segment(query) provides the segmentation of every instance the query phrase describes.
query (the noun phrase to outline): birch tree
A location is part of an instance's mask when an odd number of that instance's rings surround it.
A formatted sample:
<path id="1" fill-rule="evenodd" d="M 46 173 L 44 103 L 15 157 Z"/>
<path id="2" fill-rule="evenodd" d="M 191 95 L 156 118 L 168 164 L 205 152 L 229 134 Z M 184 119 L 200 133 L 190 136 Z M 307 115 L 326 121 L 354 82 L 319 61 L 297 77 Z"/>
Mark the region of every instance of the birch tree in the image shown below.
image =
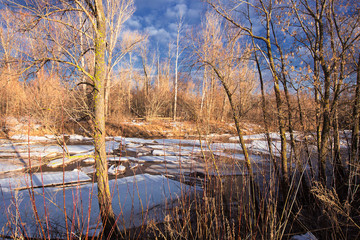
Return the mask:
<path id="1" fill-rule="evenodd" d="M 176 120 L 177 112 L 177 108 L 178 90 L 178 72 L 179 58 L 181 53 L 180 50 L 180 36 L 183 26 L 183 18 L 181 14 L 178 21 L 177 30 L 176 46 L 175 63 L 175 71 L 174 90 L 174 101 L 173 114 L 173 118 L 174 122 Z"/>

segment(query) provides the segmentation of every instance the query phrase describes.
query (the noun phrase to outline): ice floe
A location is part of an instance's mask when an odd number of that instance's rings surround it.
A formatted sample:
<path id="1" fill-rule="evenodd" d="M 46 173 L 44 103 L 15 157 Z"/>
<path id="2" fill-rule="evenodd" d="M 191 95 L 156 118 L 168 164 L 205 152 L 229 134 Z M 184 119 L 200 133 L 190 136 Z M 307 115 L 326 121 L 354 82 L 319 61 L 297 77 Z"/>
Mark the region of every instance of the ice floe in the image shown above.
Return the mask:
<path id="1" fill-rule="evenodd" d="M 0 187 L 3 192 L 8 192 L 15 189 L 22 189 L 32 187 L 50 186 L 54 186 L 63 184 L 74 183 L 82 182 L 91 180 L 86 174 L 82 172 L 77 170 L 72 171 L 58 172 L 53 172 L 35 173 L 31 175 L 30 174 L 26 174 L 22 176 L 4 179 L 0 179 Z"/>
<path id="2" fill-rule="evenodd" d="M 0 162 L 0 171 L 1 173 L 15 171 L 19 171 L 25 169 L 25 166 L 20 166 L 12 163 Z"/>
<path id="3" fill-rule="evenodd" d="M 111 175 L 116 175 L 125 173 L 126 169 L 126 167 L 122 165 L 117 166 L 115 165 L 111 165 L 108 170 L 108 173 Z"/>
<path id="4" fill-rule="evenodd" d="M 57 188 L 34 189 L 35 194 L 33 196 L 30 191 L 20 191 L 16 193 L 10 193 L 4 192 L 0 202 L 1 206 L 7 206 L 0 209 L 0 227 L 2 235 L 12 235 L 17 228 L 20 233 L 26 232 L 27 237 L 39 237 L 39 224 L 33 212 L 35 206 L 38 215 L 42 222 L 43 226 L 46 226 L 44 239 L 49 233 L 50 238 L 66 238 L 66 223 L 64 211 L 66 211 L 68 219 L 68 226 L 74 226 L 68 230 L 77 234 L 78 236 L 87 232 L 91 235 L 99 233 L 101 226 L 99 207 L 97 199 L 97 183 L 87 184 L 63 189 Z M 172 180 L 160 175 L 153 176 L 148 174 L 143 174 L 109 181 L 110 191 L 113 195 L 112 206 L 115 214 L 119 217 L 118 224 L 121 229 L 140 226 L 146 224 L 150 221 L 162 221 L 166 213 L 164 208 L 172 205 L 170 204 L 181 196 L 181 192 L 189 192 L 192 188 L 179 182 Z M 21 228 L 16 227 L 17 220 L 14 218 L 21 219 Z M 71 216 L 76 213 L 77 217 L 72 220 Z M 34 201 L 35 205 L 31 205 Z"/>

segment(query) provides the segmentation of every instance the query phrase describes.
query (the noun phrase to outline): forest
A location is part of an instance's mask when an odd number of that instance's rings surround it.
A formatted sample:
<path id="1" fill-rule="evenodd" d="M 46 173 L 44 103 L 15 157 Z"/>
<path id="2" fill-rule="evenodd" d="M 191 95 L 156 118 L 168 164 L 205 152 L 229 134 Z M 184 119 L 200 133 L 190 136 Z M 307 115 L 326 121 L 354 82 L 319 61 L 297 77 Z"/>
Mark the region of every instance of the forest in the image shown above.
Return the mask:
<path id="1" fill-rule="evenodd" d="M 359 162 L 360 102 L 360 2 L 349 0 L 203 0 L 204 9 L 200 25 L 187 27 L 185 17 L 180 14 L 177 20 L 175 41 L 159 47 L 152 42 L 147 32 L 132 31 L 124 27 L 136 10 L 134 0 L 1 0 L 0 11 L 0 122 L 2 139 L 11 139 L 17 132 L 9 127 L 11 121 L 22 122 L 27 135 L 54 135 L 58 144 L 66 148 L 64 135 L 79 134 L 89 138 L 93 146 L 100 220 L 102 226 L 100 235 L 88 231 L 79 237 L 69 234 L 67 219 L 65 235 L 53 235 L 47 227 L 48 220 L 41 220 L 34 206 L 35 220 L 42 226 L 33 237 L 24 230 L 1 232 L 4 237 L 49 239 L 55 236 L 62 239 L 102 237 L 108 239 L 295 239 L 360 239 L 360 166 Z M 181 194 L 181 199 L 165 217 L 166 221 L 152 222 L 128 230 L 118 226 L 118 214 L 113 211 L 113 188 L 109 187 L 107 137 L 118 136 L 140 138 L 170 137 L 165 134 L 164 124 L 180 125 L 197 130 L 178 136 L 185 139 L 191 134 L 193 140 L 203 139 L 206 148 L 198 157 L 201 163 L 209 163 L 217 174 L 202 173 L 201 193 Z M 225 154 L 241 154 L 241 160 L 217 155 L 208 139 L 209 133 L 230 134 L 236 139 L 236 150 L 224 150 Z M 255 145 L 249 134 L 261 134 L 266 151 L 261 156 L 268 165 L 260 166 L 254 161 L 259 155 L 250 147 Z M 218 173 L 223 165 L 242 168 L 242 177 Z M 131 129 L 146 123 L 161 124 L 151 135 L 145 126 L 143 134 Z M 41 130 L 31 132 L 26 126 L 31 122 L 41 125 Z M 220 130 L 225 124 L 230 130 Z M 33 192 L 30 200 L 36 202 Z M 5 151 L 0 143 L 0 153 Z M 32 175 L 29 150 L 30 173 Z M 299 234 L 309 234 L 303 238 Z"/>

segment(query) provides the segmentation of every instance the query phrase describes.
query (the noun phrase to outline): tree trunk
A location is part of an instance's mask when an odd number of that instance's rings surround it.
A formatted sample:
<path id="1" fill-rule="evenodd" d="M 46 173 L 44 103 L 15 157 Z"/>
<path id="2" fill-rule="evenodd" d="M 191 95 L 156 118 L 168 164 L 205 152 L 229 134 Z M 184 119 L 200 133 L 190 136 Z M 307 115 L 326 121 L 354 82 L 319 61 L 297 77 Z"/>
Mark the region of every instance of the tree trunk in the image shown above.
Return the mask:
<path id="1" fill-rule="evenodd" d="M 358 157 L 359 151 L 359 138 L 360 106 L 360 53 L 359 56 L 356 68 L 357 74 L 356 84 L 355 95 L 355 100 L 353 108 L 353 115 L 354 119 L 352 129 L 351 149 L 350 156 L 349 170 L 348 177 L 348 192 L 347 197 L 348 201 L 350 200 L 351 196 L 353 193 L 353 185 L 355 174 L 355 162 L 359 162 L 359 155 Z"/>
<path id="2" fill-rule="evenodd" d="M 207 71 L 207 66 L 204 66 L 203 80 L 202 89 L 202 93 L 200 109 L 200 116 L 203 120 L 203 113 L 205 98 L 207 90 L 207 75 L 206 77 Z"/>
<path id="3" fill-rule="evenodd" d="M 133 76 L 132 75 L 133 70 L 132 61 L 132 55 L 130 51 L 129 56 L 130 69 L 129 80 L 127 92 L 127 100 L 129 113 L 131 113 L 131 94 L 132 80 Z"/>
<path id="4" fill-rule="evenodd" d="M 179 31 L 178 29 L 177 40 L 176 56 L 175 61 L 175 72 L 174 89 L 174 99 L 173 116 L 173 121 L 176 121 L 177 114 L 177 110 L 178 86 L 178 68 L 179 50 Z"/>
<path id="5" fill-rule="evenodd" d="M 266 105 L 266 100 L 265 96 L 264 83 L 263 79 L 262 72 L 260 65 L 259 59 L 258 59 L 256 51 L 254 51 L 255 60 L 259 75 L 260 84 L 261 90 L 261 102 L 263 117 L 265 132 L 267 142 L 270 156 L 270 158 L 272 161 L 274 165 L 274 169 L 277 176 L 280 177 L 279 169 L 275 158 L 273 153 L 271 140 L 269 132 L 269 127 L 267 118 Z M 255 45 L 254 41 L 252 38 L 253 44 L 254 45 Z"/>
<path id="6" fill-rule="evenodd" d="M 305 129 L 305 126 L 303 112 L 300 101 L 299 93 L 299 89 L 297 89 L 297 94 L 296 92 L 297 97 L 297 101 L 299 112 L 299 118 L 303 134 L 306 134 L 304 138 L 305 149 L 306 153 L 307 162 L 308 162 L 310 168 L 311 178 L 312 179 L 315 177 L 314 170 L 312 165 L 310 153 L 309 149 L 309 145 L 308 141 L 307 132 Z"/>
<path id="7" fill-rule="evenodd" d="M 279 124 L 279 130 L 281 142 L 281 162 L 283 182 L 288 186 L 289 185 L 288 168 L 287 156 L 286 145 L 286 135 L 284 119 L 284 112 L 283 114 L 281 95 L 279 85 L 279 79 L 276 73 L 275 68 L 276 70 L 275 65 L 272 53 L 271 46 L 270 37 L 268 37 L 267 46 L 267 53 L 269 60 L 271 69 L 273 74 L 274 88 L 275 95 L 277 108 L 277 112 Z"/>
<path id="8" fill-rule="evenodd" d="M 105 115 L 106 117 L 109 116 L 109 106 L 110 108 L 109 103 L 110 94 L 111 84 L 111 70 L 109 70 L 106 75 L 105 80 Z"/>
<path id="9" fill-rule="evenodd" d="M 353 108 L 353 114 L 354 120 L 352 128 L 351 152 L 350 155 L 350 165 L 353 165 L 357 158 L 358 149 L 359 141 L 359 123 L 360 111 L 359 113 L 360 105 L 360 55 L 359 53 L 359 58 L 357 64 L 357 77 L 356 81 L 355 98 Z"/>
<path id="10" fill-rule="evenodd" d="M 322 100 L 323 118 L 323 125 L 321 133 L 320 157 L 319 166 L 319 179 L 325 186 L 326 182 L 326 162 L 328 154 L 328 150 L 330 134 L 331 127 L 330 106 L 330 76 L 325 70 L 324 73 L 324 96 Z M 328 67 L 324 66 L 323 65 L 323 69 Z"/>
<path id="11" fill-rule="evenodd" d="M 106 66 L 105 62 L 106 40 L 106 27 L 104 9 L 102 4 L 102 0 L 95 0 L 96 18 L 95 55 L 94 90 L 94 140 L 95 152 L 96 172 L 98 183 L 98 200 L 101 217 L 103 225 L 104 233 L 107 238 L 118 238 L 119 230 L 116 224 L 116 219 L 112 207 L 112 198 L 111 198 L 108 180 L 108 169 L 105 145 L 105 95 L 104 97 L 105 90 Z"/>

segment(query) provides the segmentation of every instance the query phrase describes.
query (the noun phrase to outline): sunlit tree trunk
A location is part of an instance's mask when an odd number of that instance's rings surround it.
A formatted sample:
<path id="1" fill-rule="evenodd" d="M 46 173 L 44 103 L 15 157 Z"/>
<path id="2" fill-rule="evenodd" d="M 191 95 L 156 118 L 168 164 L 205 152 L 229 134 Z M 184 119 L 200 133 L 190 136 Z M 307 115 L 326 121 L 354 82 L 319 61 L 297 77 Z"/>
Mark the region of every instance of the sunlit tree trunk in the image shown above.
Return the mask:
<path id="1" fill-rule="evenodd" d="M 98 184 L 98 202 L 105 235 L 110 237 L 114 231 L 113 236 L 117 236 L 119 232 L 116 222 L 116 219 L 112 207 L 112 198 L 111 198 L 108 180 L 108 168 L 105 144 L 105 95 L 106 65 L 105 61 L 106 41 L 106 27 L 104 10 L 102 0 L 95 0 L 96 18 L 96 27 L 94 44 L 95 50 L 94 94 L 94 142 L 95 152 L 96 172 Z"/>
<path id="2" fill-rule="evenodd" d="M 200 108 L 200 115 L 203 119 L 204 106 L 206 93 L 207 93 L 207 66 L 204 66 L 203 78 L 202 87 L 201 91 L 202 91 L 201 101 Z"/>
<path id="3" fill-rule="evenodd" d="M 173 115 L 173 119 L 175 122 L 177 115 L 177 109 L 178 91 L 178 70 L 180 51 L 179 53 L 180 43 L 180 34 L 182 27 L 182 18 L 181 15 L 178 23 L 177 34 L 176 46 L 175 65 L 175 71 L 174 90 L 174 100 Z"/>

